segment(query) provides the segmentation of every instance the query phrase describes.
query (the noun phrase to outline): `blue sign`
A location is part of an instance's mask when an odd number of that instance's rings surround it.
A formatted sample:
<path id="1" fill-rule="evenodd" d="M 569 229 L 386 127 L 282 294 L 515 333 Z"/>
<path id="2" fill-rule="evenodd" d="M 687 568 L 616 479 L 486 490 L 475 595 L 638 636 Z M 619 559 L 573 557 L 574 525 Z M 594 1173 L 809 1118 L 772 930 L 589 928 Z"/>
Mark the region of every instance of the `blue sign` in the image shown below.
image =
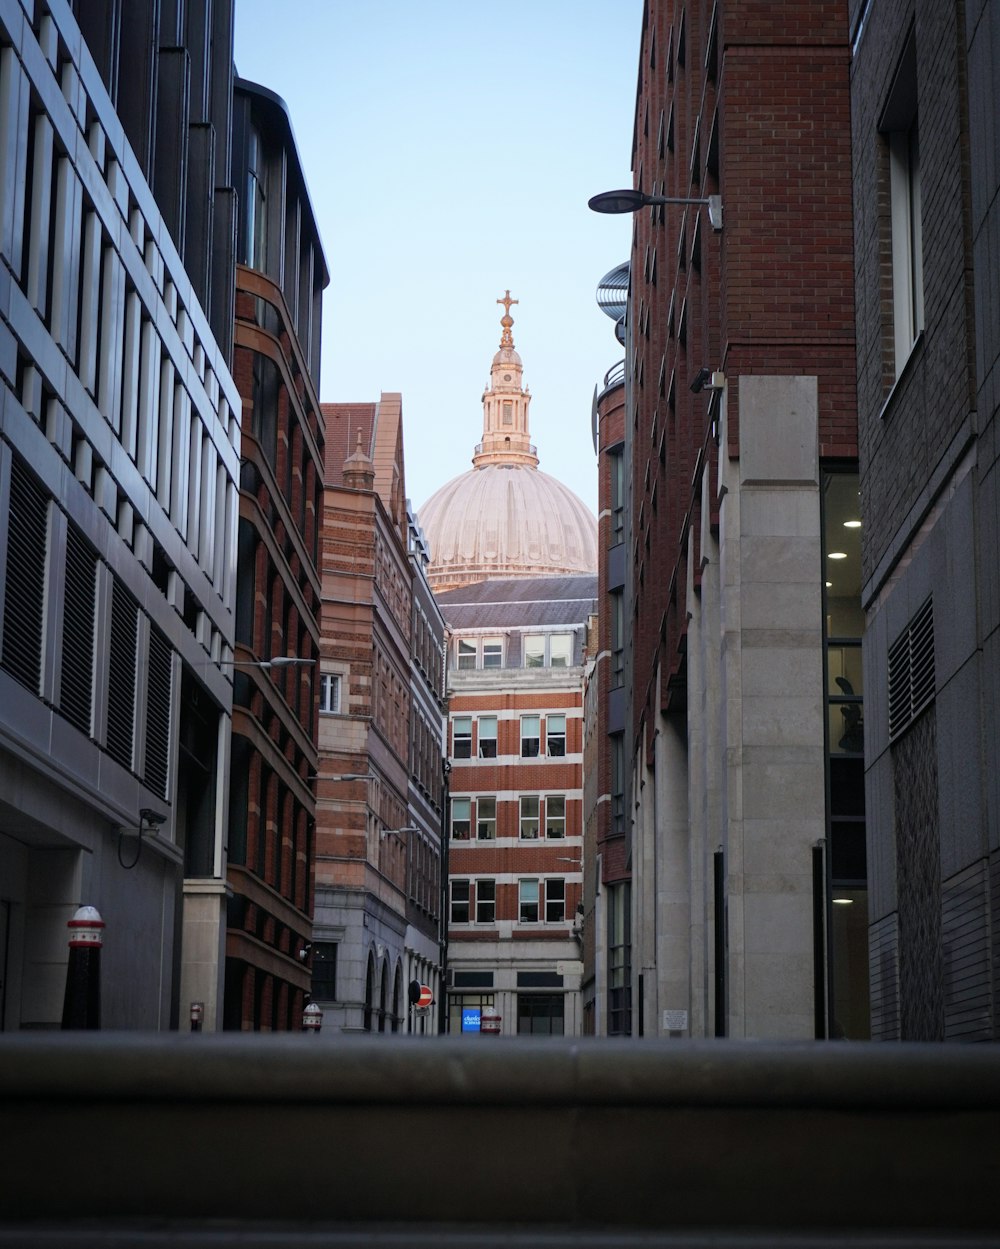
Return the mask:
<path id="1" fill-rule="evenodd" d="M 462 1032 L 478 1032 L 481 1028 L 481 1010 L 478 1008 L 464 1008 L 462 1014 Z"/>

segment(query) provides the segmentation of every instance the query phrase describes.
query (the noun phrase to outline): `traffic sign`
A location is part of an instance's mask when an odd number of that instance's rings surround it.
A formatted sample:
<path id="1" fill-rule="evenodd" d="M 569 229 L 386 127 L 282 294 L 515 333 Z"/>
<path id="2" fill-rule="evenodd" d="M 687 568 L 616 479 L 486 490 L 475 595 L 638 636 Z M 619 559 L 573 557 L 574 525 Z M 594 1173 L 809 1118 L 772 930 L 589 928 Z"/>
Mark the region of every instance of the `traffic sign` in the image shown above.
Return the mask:
<path id="1" fill-rule="evenodd" d="M 416 1004 L 418 1008 L 427 1008 L 433 1003 L 433 994 L 431 988 L 425 985 L 421 985 Z"/>

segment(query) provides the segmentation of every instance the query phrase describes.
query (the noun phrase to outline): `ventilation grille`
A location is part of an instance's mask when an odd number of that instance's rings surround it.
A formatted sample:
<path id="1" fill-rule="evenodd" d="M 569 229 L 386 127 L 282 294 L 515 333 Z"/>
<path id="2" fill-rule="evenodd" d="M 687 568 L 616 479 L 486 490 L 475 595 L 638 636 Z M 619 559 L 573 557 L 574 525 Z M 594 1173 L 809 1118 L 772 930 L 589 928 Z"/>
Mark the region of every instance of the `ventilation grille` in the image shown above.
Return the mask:
<path id="1" fill-rule="evenodd" d="M 172 680 L 172 652 L 168 643 L 155 628 L 150 634 L 149 647 L 145 743 L 145 765 L 144 780 L 149 788 L 163 798 L 167 798 Z"/>
<path id="2" fill-rule="evenodd" d="M 905 731 L 933 700 L 935 695 L 934 638 L 932 601 L 929 597 L 890 649 L 888 659 L 889 736 L 891 742 Z"/>
<path id="3" fill-rule="evenodd" d="M 132 597 L 115 580 L 112 593 L 108 704 L 107 749 L 111 756 L 129 770 L 133 768 L 138 607 Z"/>
<path id="4" fill-rule="evenodd" d="M 2 651 L 0 664 L 13 677 L 37 695 L 40 691 L 46 564 L 48 500 L 46 493 L 15 457 L 11 463 Z"/>
<path id="5" fill-rule="evenodd" d="M 60 697 L 60 711 L 73 725 L 89 736 L 92 726 L 97 556 L 73 526 L 69 525 L 67 532 L 66 568 Z"/>

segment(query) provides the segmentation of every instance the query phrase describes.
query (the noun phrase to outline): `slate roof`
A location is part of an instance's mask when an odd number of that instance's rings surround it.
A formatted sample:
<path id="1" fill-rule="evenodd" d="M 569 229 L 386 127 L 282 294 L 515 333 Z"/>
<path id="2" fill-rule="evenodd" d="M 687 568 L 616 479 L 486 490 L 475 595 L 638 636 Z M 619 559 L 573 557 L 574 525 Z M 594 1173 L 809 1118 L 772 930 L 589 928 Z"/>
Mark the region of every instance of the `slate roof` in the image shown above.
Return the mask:
<path id="1" fill-rule="evenodd" d="M 449 627 L 456 630 L 467 629 L 572 625 L 584 623 L 597 607 L 598 580 L 596 575 L 487 580 L 434 595 Z"/>

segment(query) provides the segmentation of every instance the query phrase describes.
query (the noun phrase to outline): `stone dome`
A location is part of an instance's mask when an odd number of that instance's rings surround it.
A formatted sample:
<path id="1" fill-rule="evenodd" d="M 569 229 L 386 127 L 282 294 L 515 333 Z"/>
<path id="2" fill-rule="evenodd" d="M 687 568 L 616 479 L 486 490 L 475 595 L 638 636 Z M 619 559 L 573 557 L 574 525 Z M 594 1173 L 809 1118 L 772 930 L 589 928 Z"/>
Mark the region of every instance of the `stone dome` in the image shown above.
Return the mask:
<path id="1" fill-rule="evenodd" d="M 531 443 L 527 417 L 531 394 L 522 384 L 522 362 L 512 342 L 509 290 L 499 303 L 505 304 L 500 349 L 493 358 L 490 382 L 483 395 L 483 438 L 474 450 L 472 469 L 442 486 L 418 511 L 418 519 L 431 551 L 428 579 L 433 590 L 444 590 L 490 578 L 511 578 L 595 573 L 597 569 L 597 523 L 592 513 L 572 490 L 539 469 L 536 449 Z"/>

